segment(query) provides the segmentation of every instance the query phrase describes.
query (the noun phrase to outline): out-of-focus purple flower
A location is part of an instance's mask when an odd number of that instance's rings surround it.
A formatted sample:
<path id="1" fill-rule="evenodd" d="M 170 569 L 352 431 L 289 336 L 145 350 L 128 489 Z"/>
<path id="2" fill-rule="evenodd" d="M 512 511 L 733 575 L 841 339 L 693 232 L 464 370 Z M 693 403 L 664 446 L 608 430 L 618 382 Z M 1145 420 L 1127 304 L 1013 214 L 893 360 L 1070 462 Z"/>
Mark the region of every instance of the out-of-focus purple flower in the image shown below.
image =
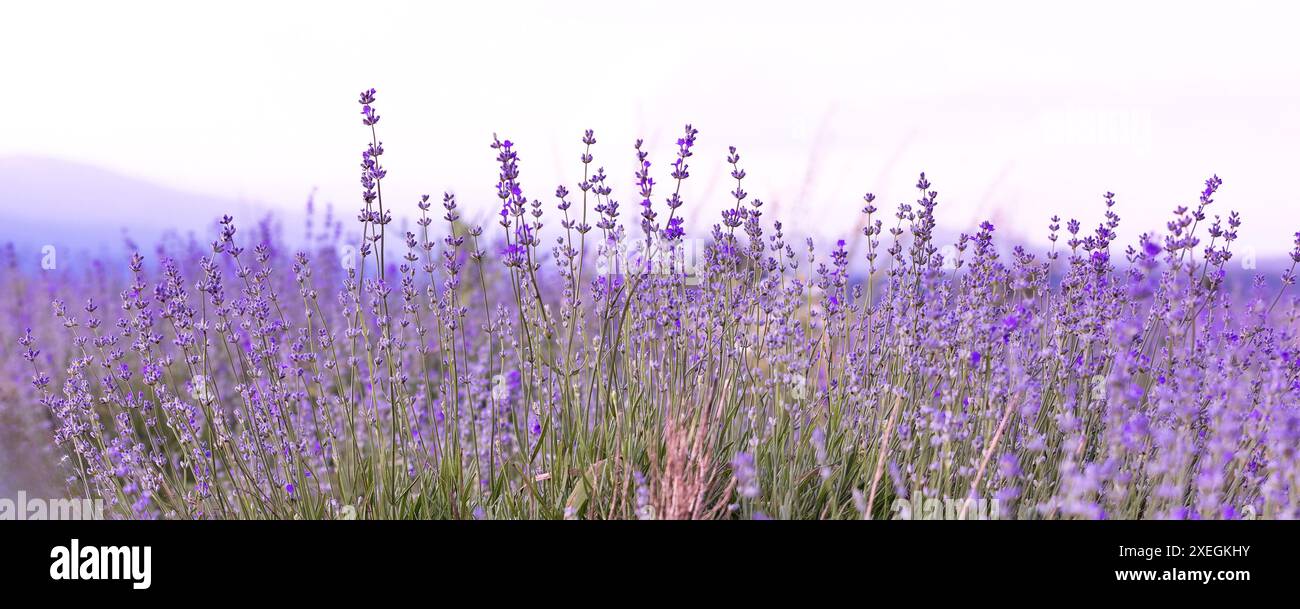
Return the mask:
<path id="1" fill-rule="evenodd" d="M 737 481 L 737 491 L 740 496 L 749 499 L 756 499 L 760 494 L 761 490 L 757 478 L 757 470 L 753 456 L 745 452 L 741 452 L 734 457 L 731 463 L 732 468 Z"/>

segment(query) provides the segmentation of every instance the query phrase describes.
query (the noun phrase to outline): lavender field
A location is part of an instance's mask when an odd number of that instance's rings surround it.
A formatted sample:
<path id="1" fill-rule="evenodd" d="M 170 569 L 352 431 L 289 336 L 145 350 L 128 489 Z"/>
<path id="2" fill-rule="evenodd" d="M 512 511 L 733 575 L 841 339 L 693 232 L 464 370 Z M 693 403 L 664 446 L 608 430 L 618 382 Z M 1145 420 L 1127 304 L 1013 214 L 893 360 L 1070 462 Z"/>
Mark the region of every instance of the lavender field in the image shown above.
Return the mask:
<path id="1" fill-rule="evenodd" d="M 845 225 L 842 241 L 795 237 L 749 188 L 742 140 L 722 159 L 695 154 L 708 129 L 685 126 L 671 151 L 575 132 L 571 156 L 582 180 L 558 185 L 526 163 L 528 150 L 501 135 L 470 152 L 497 167 L 497 183 L 459 185 L 478 202 L 497 195 L 490 221 L 478 223 L 451 192 L 402 201 L 384 193 L 389 181 L 419 183 L 420 175 L 388 174 L 376 91 L 359 95 L 359 204 L 309 212 L 305 227 L 273 218 L 224 217 L 127 252 L 104 254 L 77 272 L 50 273 L 21 262 L 10 245 L 0 278 L 0 433 L 13 486 L 104 501 L 107 517 L 135 519 L 1290 519 L 1300 515 L 1300 374 L 1295 267 L 1300 261 L 1300 232 L 1281 273 L 1243 273 L 1233 255 L 1242 218 L 1216 197 L 1223 181 L 1209 176 L 1157 233 L 1124 230 L 1125 197 L 1098 192 L 1096 227 L 1045 210 L 1046 249 L 1008 243 L 988 221 L 951 236 L 939 232 L 942 187 L 920 172 L 911 201 L 895 205 L 864 195 L 859 229 Z M 731 196 L 718 216 L 689 222 L 683 186 L 704 165 L 722 165 L 731 176 Z M 615 184 L 637 196 L 616 201 Z"/>

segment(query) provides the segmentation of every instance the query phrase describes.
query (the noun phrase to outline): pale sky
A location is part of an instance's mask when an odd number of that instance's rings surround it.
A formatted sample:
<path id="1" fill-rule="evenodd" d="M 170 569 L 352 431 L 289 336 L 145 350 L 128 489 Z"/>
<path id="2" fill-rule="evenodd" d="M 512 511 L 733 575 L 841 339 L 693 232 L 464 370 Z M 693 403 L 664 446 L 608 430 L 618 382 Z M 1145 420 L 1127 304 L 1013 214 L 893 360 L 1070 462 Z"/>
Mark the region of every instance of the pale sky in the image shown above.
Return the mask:
<path id="1" fill-rule="evenodd" d="M 846 237 L 869 190 L 885 210 L 913 198 L 917 172 L 925 170 L 940 194 L 940 225 L 962 231 L 987 217 L 1040 241 L 1051 213 L 1099 222 L 1103 192 L 1117 192 L 1125 243 L 1139 230 L 1160 228 L 1174 205 L 1193 203 L 1204 179 L 1216 172 L 1225 180 L 1216 211 L 1240 210 L 1245 219 L 1240 244 L 1266 255 L 1286 251 L 1300 226 L 1294 173 L 1300 166 L 1300 10 L 1295 3 L 824 2 L 457 2 L 453 3 L 323 2 L 40 2 L 6 2 L 0 33 L 4 94 L 0 96 L 0 154 L 59 158 L 87 163 L 183 190 L 298 209 L 312 189 L 350 214 L 359 203 L 356 162 L 367 138 L 355 99 L 362 88 L 376 87 L 389 176 L 384 188 L 389 205 L 413 207 L 417 194 L 454 190 L 472 211 L 496 206 L 494 153 L 487 146 L 494 131 L 518 143 L 525 192 L 550 204 L 557 183 L 576 189 L 583 128 L 597 130 L 596 162 L 611 174 L 626 209 L 633 206 L 633 140 L 646 138 L 656 180 L 666 185 L 674 140 L 686 121 L 701 130 L 691 178 L 684 192 L 693 229 L 705 230 L 727 198 L 726 146 L 737 145 L 748 176 L 745 188 L 797 231 Z"/>

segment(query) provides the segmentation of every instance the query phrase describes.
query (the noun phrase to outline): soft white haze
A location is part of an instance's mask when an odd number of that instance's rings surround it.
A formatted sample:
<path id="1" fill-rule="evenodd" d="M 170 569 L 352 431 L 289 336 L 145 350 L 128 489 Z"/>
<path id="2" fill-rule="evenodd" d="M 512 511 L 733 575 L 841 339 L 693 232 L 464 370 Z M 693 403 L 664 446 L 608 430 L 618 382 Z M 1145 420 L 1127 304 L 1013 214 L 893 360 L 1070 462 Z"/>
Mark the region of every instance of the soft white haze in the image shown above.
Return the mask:
<path id="1" fill-rule="evenodd" d="M 941 227 L 959 231 L 986 217 L 1039 241 L 1053 212 L 1097 223 L 1105 190 L 1117 192 L 1126 243 L 1141 229 L 1159 228 L 1174 205 L 1194 202 L 1203 180 L 1216 172 L 1225 180 L 1215 211 L 1239 210 L 1245 216 L 1241 245 L 1269 255 L 1286 250 L 1300 225 L 1294 172 L 1300 167 L 1300 14 L 1295 3 L 1232 3 L 1230 11 L 1199 3 L 642 2 L 283 3 L 279 2 L 39 2 L 5 2 L 0 37 L 5 92 L 0 97 L 0 156 L 52 157 L 96 165 L 176 189 L 297 210 L 312 188 L 350 214 L 358 204 L 357 165 L 365 139 L 356 92 L 376 86 L 389 176 L 383 189 L 390 205 L 413 205 L 417 194 L 453 189 L 473 211 L 495 206 L 493 153 L 487 146 L 494 131 L 518 143 L 525 192 L 549 202 L 556 185 L 578 181 L 581 130 L 597 130 L 596 160 L 613 174 L 625 205 L 632 208 L 632 142 L 646 137 L 657 181 L 666 182 L 673 140 L 687 121 L 701 131 L 686 201 L 703 215 L 687 229 L 700 230 L 726 198 L 725 146 L 739 146 L 750 195 L 768 201 L 795 231 L 842 237 L 854 228 L 863 192 L 874 191 L 885 209 L 912 198 L 916 174 L 924 169 L 939 192 Z M 138 210 L 194 222 L 177 210 Z M 23 202 L 0 200 L 0 209 L 13 210 Z"/>

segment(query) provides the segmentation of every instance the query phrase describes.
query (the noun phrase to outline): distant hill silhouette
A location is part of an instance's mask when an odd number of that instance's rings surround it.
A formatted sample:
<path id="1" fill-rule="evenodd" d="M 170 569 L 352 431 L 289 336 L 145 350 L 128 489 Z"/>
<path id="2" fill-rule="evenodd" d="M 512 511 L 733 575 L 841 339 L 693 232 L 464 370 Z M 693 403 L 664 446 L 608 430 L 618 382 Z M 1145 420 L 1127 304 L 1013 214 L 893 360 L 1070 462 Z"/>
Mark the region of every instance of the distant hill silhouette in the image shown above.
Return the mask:
<path id="1" fill-rule="evenodd" d="M 122 243 L 124 234 L 142 244 L 152 243 L 168 229 L 203 234 L 222 213 L 246 218 L 263 213 L 263 205 L 177 190 L 94 166 L 62 160 L 30 157 L 0 157 L 0 242 L 11 241 L 25 249 L 51 244 L 91 250 Z"/>

